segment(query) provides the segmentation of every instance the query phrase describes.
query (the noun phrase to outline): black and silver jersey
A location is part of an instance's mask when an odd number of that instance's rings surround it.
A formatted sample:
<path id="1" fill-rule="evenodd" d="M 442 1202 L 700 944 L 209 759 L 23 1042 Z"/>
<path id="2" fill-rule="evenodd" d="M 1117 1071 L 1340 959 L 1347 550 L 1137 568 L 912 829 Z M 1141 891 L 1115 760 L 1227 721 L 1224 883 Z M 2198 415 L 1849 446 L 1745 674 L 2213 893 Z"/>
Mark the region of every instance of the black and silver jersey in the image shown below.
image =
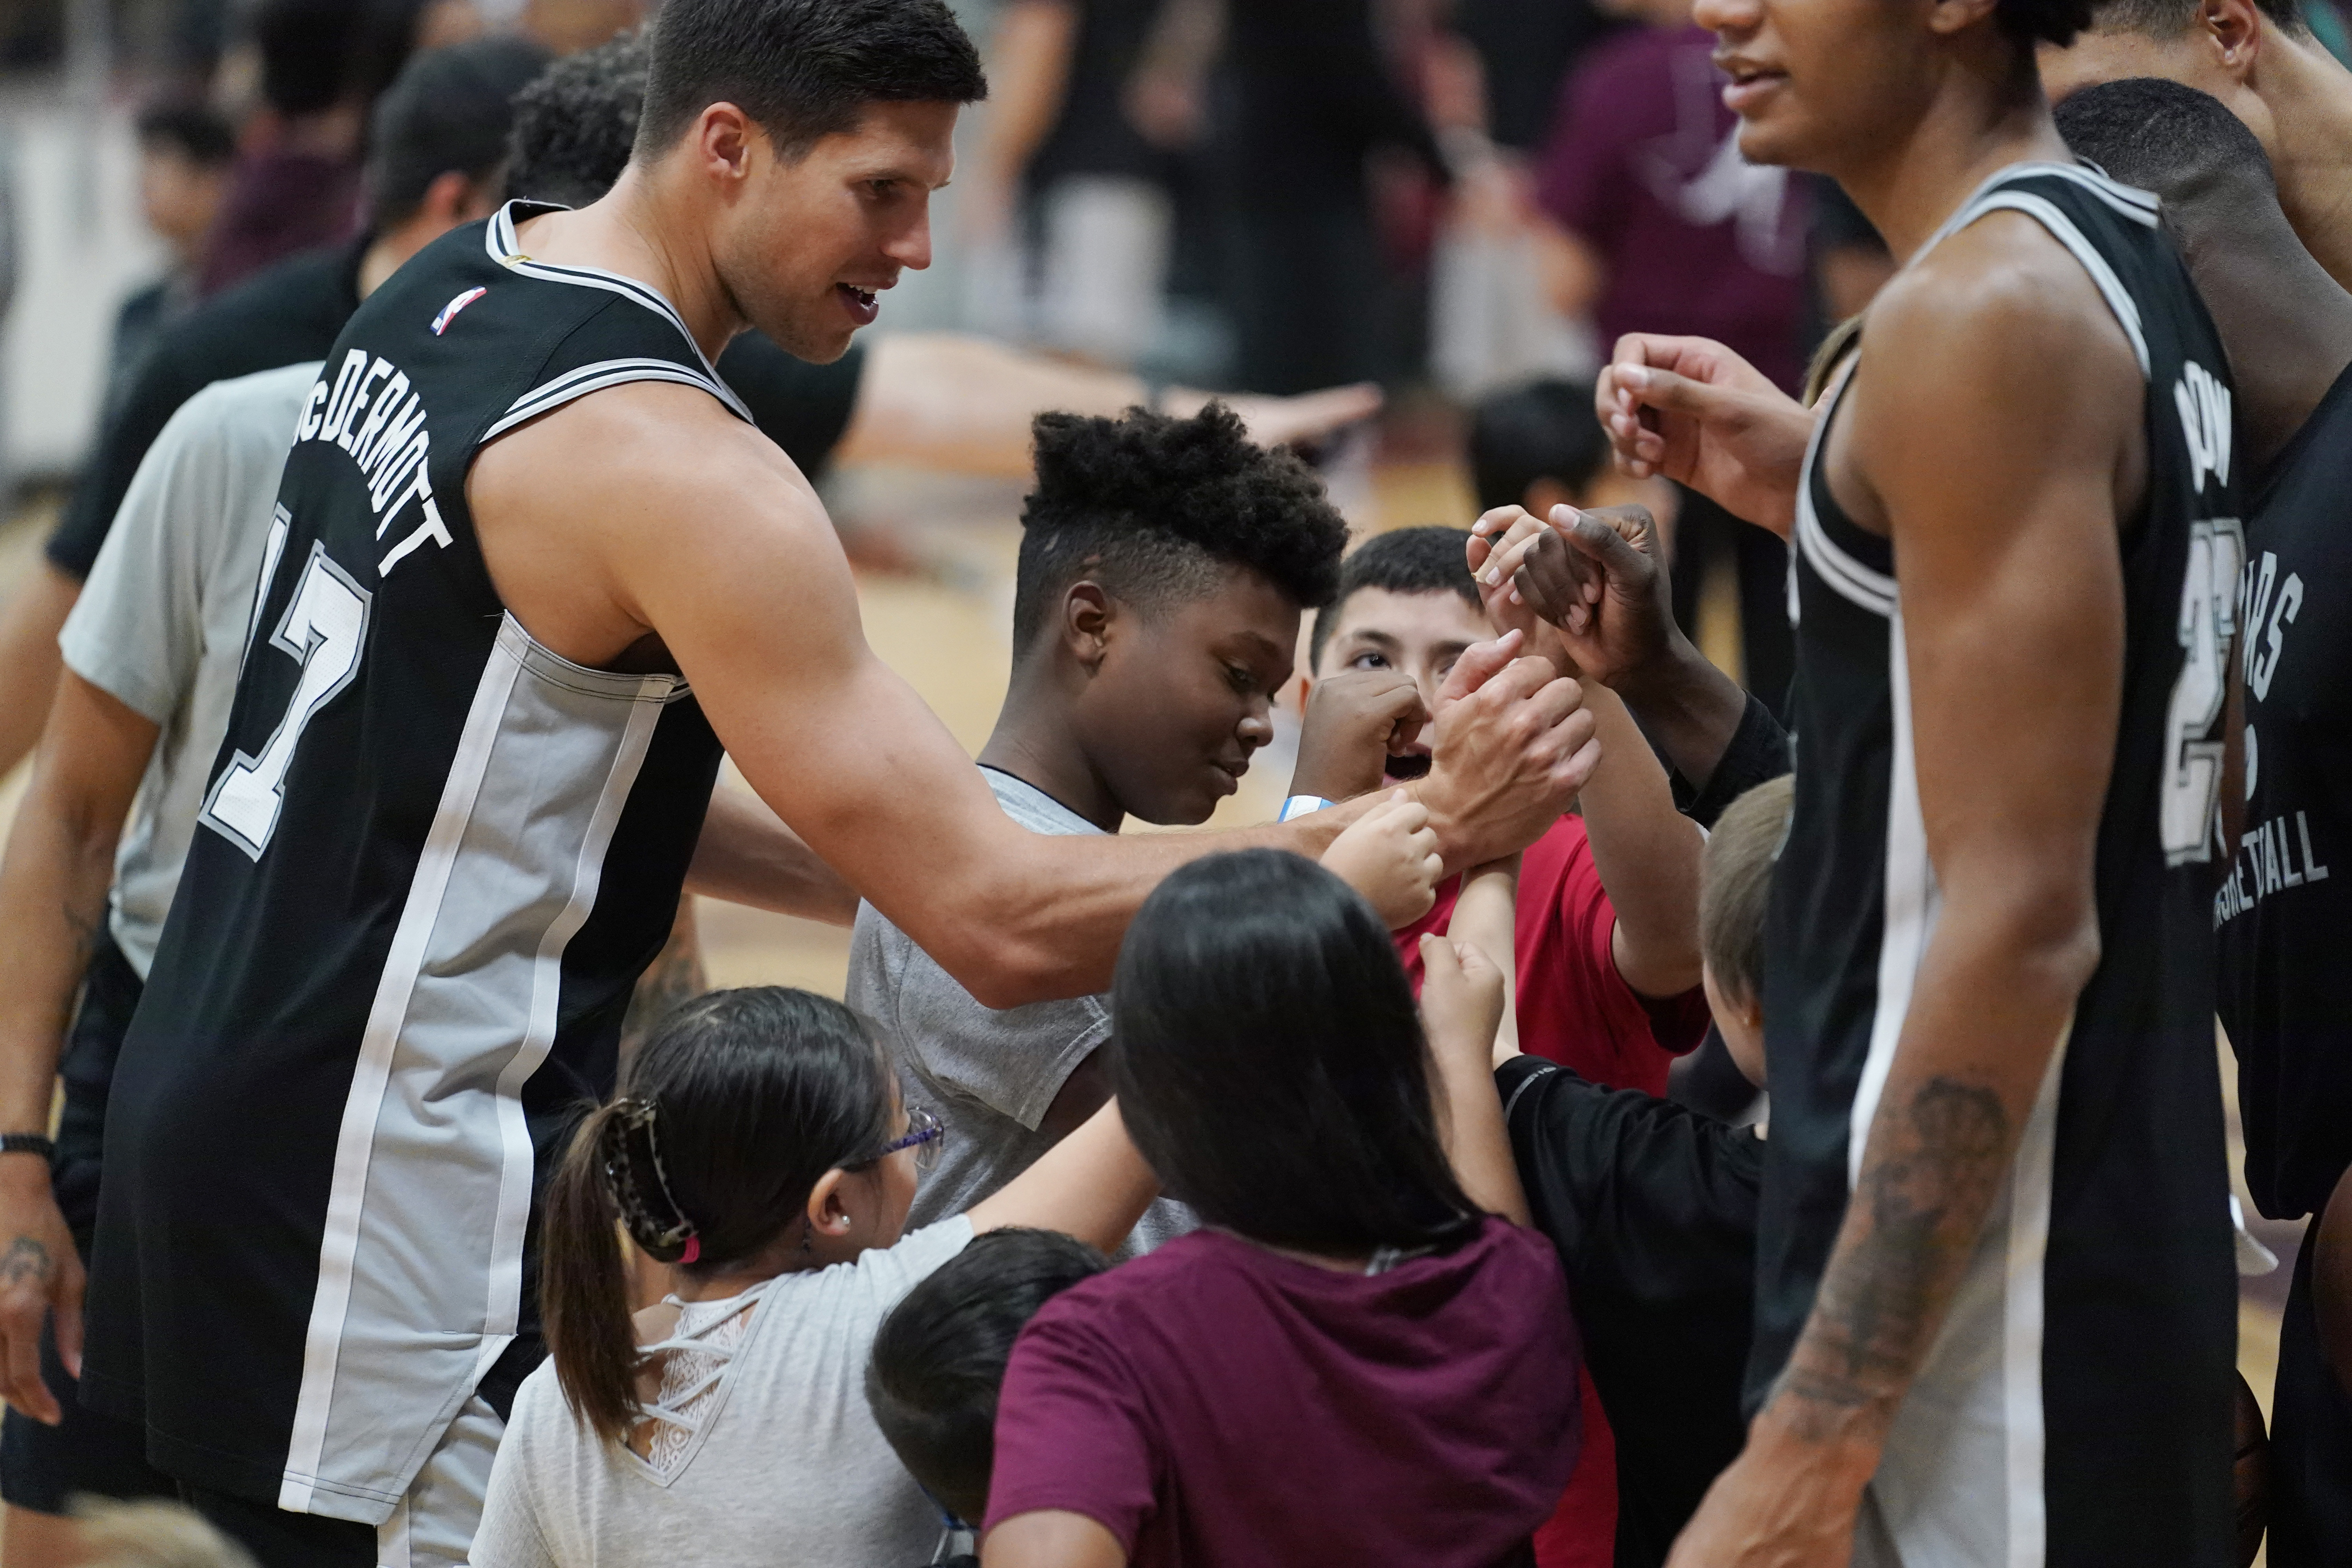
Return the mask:
<path id="1" fill-rule="evenodd" d="M 485 443 L 575 398 L 620 384 L 656 379 L 700 388 L 742 415 L 667 300 L 640 281 L 520 255 L 512 209 L 445 237 L 401 268 L 345 326 L 295 430 L 231 723 L 110 1102 L 84 1397 L 147 1427 L 152 1458 L 178 1478 L 287 1508 L 382 1525 L 451 1416 L 478 1390 L 500 1405 L 537 1350 L 524 1254 L 536 1173 L 564 1106 L 611 1087 L 620 1021 L 635 980 L 668 933 L 720 758 L 720 746 L 680 677 L 583 668 L 540 647 L 499 599 L 465 498 L 468 468 Z"/>
<path id="2" fill-rule="evenodd" d="M 2210 322 L 2158 221 L 2156 199 L 2082 166 L 2024 163 L 1990 177 L 1923 248 L 1993 211 L 2023 214 L 2065 247 L 2099 288 L 2146 373 L 2147 499 L 2119 531 L 2126 638 L 2120 721 L 2096 850 L 2096 900 L 2104 950 L 2028 1121 L 2011 1173 L 1929 1361 L 1904 1401 L 1863 1525 L 1909 1564 L 2148 1563 L 2221 1565 L 2231 1538 L 2229 1391 L 2235 1343 L 2234 1289 L 2213 1012 L 2210 898 L 2226 671 L 2242 546 L 2226 363 Z M 1761 1220 L 1753 1403 L 1780 1372 L 1811 1308 L 1848 1199 L 1940 901 L 1918 804 L 1899 563 L 1888 541 L 1856 527 L 1833 501 L 1820 458 L 1853 367 L 1827 392 L 1803 475 L 1795 532 L 1797 784 L 1792 824 L 1772 891 L 1764 1000 L 1773 1100 Z"/>
<path id="3" fill-rule="evenodd" d="M 2220 949 L 2221 1011 L 2239 1061 L 2248 1188 L 2263 1214 L 2287 1219 L 2321 1210 L 2352 1159 L 2352 996 L 2338 968 L 2352 922 L 2352 616 L 2338 595 L 2352 578 L 2352 371 L 2345 371 L 2268 470 L 2252 501 L 2240 605 L 2244 635 L 2246 823 L 2238 855 L 2214 900 Z"/>

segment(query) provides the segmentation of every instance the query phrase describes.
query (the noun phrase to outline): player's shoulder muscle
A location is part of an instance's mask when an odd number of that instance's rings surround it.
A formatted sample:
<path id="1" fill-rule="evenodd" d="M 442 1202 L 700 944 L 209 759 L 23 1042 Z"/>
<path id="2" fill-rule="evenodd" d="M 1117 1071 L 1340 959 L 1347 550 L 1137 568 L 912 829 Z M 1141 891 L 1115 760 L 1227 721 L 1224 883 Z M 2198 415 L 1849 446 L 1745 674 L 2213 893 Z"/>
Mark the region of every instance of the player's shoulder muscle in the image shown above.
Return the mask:
<path id="1" fill-rule="evenodd" d="M 2134 349 L 2097 287 L 2071 252 L 2031 218 L 2007 212 L 1990 214 L 1952 236 L 1892 281 L 1870 310 L 1857 369 L 1858 424 L 1888 445 L 1935 461 L 1963 459 L 1976 447 L 1982 457 L 2031 464 L 2037 456 L 2073 464 L 2102 455 L 2116 461 L 2140 423 L 2142 380 Z"/>

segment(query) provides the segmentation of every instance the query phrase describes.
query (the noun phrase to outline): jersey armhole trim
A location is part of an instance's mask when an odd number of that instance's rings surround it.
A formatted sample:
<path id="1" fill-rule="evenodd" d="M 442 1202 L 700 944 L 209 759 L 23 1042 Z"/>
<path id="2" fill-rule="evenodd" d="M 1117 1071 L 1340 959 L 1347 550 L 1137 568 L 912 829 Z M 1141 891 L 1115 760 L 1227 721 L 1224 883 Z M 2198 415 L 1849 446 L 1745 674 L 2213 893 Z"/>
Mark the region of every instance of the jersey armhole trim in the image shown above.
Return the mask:
<path id="1" fill-rule="evenodd" d="M 702 368 L 707 388 L 744 422 L 757 424 L 750 410 L 718 374 L 714 364 L 694 338 L 674 304 L 662 293 L 642 280 L 603 269 L 536 262 L 520 252 L 513 213 L 519 205 L 547 211 L 569 210 L 548 204 L 510 201 L 494 216 L 485 230 L 486 250 L 493 261 L 505 269 L 547 281 L 606 289 L 659 315 L 676 328 Z"/>
<path id="2" fill-rule="evenodd" d="M 1966 226 L 1991 211 L 2013 210 L 2036 221 L 2074 256 L 2098 289 L 2130 342 L 2145 381 L 2152 374 L 2151 361 L 2137 304 L 2103 255 L 2067 216 L 2045 197 L 2028 192 L 2003 190 L 1988 195 L 1967 207 L 1955 229 Z"/>
<path id="3" fill-rule="evenodd" d="M 659 381 L 696 387 L 735 407 L 734 400 L 721 384 L 674 362 L 656 359 L 626 359 L 603 362 L 578 368 L 524 394 L 476 440 L 477 449 L 520 426 L 594 392 L 635 382 Z"/>

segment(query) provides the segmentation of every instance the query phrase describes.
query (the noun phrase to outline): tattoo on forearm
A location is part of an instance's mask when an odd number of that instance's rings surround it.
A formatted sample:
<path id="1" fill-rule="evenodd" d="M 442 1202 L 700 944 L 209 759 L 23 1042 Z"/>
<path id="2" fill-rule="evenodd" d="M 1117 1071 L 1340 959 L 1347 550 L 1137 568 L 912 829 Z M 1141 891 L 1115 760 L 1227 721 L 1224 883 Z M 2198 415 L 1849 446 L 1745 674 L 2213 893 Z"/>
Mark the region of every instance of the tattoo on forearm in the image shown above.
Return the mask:
<path id="1" fill-rule="evenodd" d="M 682 1002 L 703 994 L 709 987 L 701 961 L 698 931 L 690 917 L 682 920 L 659 954 L 639 979 L 625 1016 L 619 1050 L 625 1061 L 642 1045 L 670 1010 Z"/>
<path id="2" fill-rule="evenodd" d="M 13 1240 L 0 1258 L 0 1287 L 11 1288 L 28 1283 L 46 1287 L 53 1273 L 53 1263 L 46 1245 L 30 1237 L 20 1236 Z"/>
<path id="3" fill-rule="evenodd" d="M 1779 1385 L 1812 1435 L 1827 1436 L 1839 1415 L 1900 1394 L 1927 1350 L 1929 1329 L 1977 1243 L 1982 1220 L 2005 1175 L 2010 1153 L 2010 1117 L 1999 1095 L 1990 1089 L 1937 1077 L 1919 1088 L 1898 1117 L 1880 1114 L 1852 1202 L 1866 1217 L 1866 1226 L 1829 1266 L 1811 1316 Z"/>
<path id="4" fill-rule="evenodd" d="M 77 970 L 84 969 L 96 952 L 104 925 L 104 906 L 95 914 L 86 913 L 67 903 L 61 910 L 66 926 L 71 935 L 75 966 Z"/>

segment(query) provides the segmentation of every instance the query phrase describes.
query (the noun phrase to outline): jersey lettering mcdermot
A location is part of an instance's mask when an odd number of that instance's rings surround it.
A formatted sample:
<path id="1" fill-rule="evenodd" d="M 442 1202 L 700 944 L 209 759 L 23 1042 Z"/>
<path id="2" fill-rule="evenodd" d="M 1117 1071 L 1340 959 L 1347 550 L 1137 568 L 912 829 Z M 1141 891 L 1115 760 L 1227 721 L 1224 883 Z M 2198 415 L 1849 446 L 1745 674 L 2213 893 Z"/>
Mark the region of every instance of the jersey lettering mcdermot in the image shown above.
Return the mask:
<path id="1" fill-rule="evenodd" d="M 1905 1401 L 1871 1489 L 1855 1562 L 1919 1567 L 2158 1563 L 2221 1568 L 2230 1542 L 2228 1392 L 2235 1343 L 2235 1293 L 2212 1012 L 2210 891 L 2238 568 L 2243 557 L 2226 363 L 2210 322 L 2158 225 L 2156 200 L 2081 166 L 2028 163 L 1993 175 L 1923 248 L 1991 211 L 2023 215 L 2068 250 L 2100 290 L 2146 375 L 2147 498 L 2119 531 L 2126 640 L 2119 730 L 2097 838 L 2095 880 L 2103 952 L 2023 1130 L 2017 1157 L 1933 1350 Z M 1773 884 L 1764 1000 L 1774 1104 L 1760 1221 L 1757 1340 L 1748 1397 L 1760 1403 L 1805 1324 L 1855 1179 L 1941 900 L 1919 804 L 1899 563 L 1888 541 L 1853 524 L 1832 497 L 1820 456 L 1854 368 L 1828 391 L 1801 485 L 1794 543 L 1799 761 L 1791 831 Z"/>
<path id="2" fill-rule="evenodd" d="M 540 264 L 518 253 L 512 209 L 436 242 L 368 300 L 325 363 L 296 426 L 229 730 L 110 1101 L 85 1397 L 148 1428 L 152 1459 L 180 1479 L 287 1508 L 383 1526 L 451 1419 L 478 1394 L 500 1411 L 538 1350 L 525 1248 L 536 1179 L 568 1105 L 610 1088 L 620 1019 L 635 977 L 667 936 L 719 760 L 719 746 L 681 678 L 584 669 L 540 647 L 498 598 L 465 500 L 466 472 L 483 444 L 588 392 L 642 379 L 696 385 L 743 414 L 662 297 L 625 277 Z"/>

